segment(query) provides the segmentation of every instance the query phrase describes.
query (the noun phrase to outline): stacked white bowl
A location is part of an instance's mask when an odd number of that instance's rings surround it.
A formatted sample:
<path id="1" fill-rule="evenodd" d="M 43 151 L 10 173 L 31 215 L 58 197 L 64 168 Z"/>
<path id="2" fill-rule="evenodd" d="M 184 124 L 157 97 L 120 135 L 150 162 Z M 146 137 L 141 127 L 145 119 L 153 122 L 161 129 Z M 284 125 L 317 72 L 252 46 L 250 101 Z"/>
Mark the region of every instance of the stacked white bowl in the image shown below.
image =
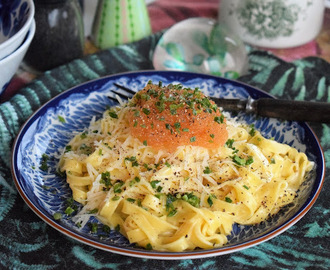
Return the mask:
<path id="1" fill-rule="evenodd" d="M 33 0 L 0 0 L 0 95 L 4 92 L 23 59 L 26 52 L 33 38 L 35 31 L 35 27 L 34 14 L 35 10 Z"/>

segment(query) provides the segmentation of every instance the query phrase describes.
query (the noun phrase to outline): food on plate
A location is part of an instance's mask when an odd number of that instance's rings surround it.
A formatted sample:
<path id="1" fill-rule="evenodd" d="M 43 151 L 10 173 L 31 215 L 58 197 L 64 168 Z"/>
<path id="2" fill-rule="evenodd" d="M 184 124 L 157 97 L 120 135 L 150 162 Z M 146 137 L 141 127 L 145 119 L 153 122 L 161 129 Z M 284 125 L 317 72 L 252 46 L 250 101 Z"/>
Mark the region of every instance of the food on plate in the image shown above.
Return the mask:
<path id="1" fill-rule="evenodd" d="M 207 97 L 198 88 L 194 89 L 186 88 L 181 85 L 171 85 L 153 84 L 149 82 L 142 90 L 136 93 L 132 99 L 118 106 L 109 108 L 99 120 L 93 119 L 88 128 L 73 137 L 64 150 L 59 165 L 59 170 L 66 173 L 66 179 L 72 191 L 73 199 L 84 206 L 73 219 L 81 228 L 87 225 L 91 216 L 95 216 L 100 222 L 113 229 L 120 231 L 129 241 L 147 249 L 177 252 L 199 248 L 207 249 L 220 247 L 226 244 L 234 223 L 247 225 L 259 223 L 278 212 L 282 207 L 294 201 L 300 186 L 314 165 L 305 155 L 292 147 L 264 137 L 251 125 L 236 122 L 228 117 Z"/>

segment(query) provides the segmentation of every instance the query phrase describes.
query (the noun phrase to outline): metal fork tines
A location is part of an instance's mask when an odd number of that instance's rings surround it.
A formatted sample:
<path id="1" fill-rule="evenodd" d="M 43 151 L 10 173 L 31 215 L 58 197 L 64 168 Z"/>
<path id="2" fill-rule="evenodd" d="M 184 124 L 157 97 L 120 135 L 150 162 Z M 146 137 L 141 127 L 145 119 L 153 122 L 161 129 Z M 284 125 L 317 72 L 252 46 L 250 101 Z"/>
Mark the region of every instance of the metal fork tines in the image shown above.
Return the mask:
<path id="1" fill-rule="evenodd" d="M 122 91 L 118 92 L 120 91 L 111 90 L 111 92 L 110 93 L 114 95 L 109 96 L 107 97 L 111 100 L 118 102 L 118 97 L 126 101 L 128 99 L 133 97 L 133 96 L 136 92 L 124 86 L 120 85 L 116 83 L 113 83 L 113 84 Z"/>

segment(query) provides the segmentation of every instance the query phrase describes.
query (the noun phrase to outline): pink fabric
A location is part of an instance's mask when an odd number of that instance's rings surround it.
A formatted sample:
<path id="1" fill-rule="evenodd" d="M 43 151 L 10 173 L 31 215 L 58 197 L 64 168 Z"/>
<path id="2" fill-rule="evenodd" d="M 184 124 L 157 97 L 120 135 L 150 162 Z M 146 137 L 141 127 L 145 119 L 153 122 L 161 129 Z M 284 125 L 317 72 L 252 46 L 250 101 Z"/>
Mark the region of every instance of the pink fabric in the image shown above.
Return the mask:
<path id="1" fill-rule="evenodd" d="M 219 0 L 206 0 L 202 1 L 194 0 L 157 0 L 148 6 L 149 14 L 151 22 L 152 31 L 155 32 L 165 29 L 175 24 L 175 23 L 191 17 L 202 17 L 217 18 L 218 14 Z"/>
<path id="2" fill-rule="evenodd" d="M 319 54 L 319 50 L 317 42 L 313 40 L 314 41 L 312 41 L 308 43 L 297 47 L 285 49 L 271 49 L 263 48 L 265 51 L 265 49 L 271 52 L 284 60 L 289 62 L 305 57 L 318 55 Z"/>

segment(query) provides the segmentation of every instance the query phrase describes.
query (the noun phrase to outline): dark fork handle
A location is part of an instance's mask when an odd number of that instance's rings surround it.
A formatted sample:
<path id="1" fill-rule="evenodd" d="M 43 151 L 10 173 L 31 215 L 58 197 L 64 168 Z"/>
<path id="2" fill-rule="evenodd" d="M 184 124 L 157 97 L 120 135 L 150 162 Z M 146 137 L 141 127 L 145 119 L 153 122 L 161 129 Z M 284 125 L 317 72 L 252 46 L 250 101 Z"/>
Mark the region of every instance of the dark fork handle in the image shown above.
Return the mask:
<path id="1" fill-rule="evenodd" d="M 287 120 L 300 121 L 317 122 L 330 123 L 330 103 L 324 102 L 299 101 L 283 100 L 273 99 L 267 98 L 261 98 L 252 102 L 252 107 L 255 108 L 255 113 L 261 116 L 279 118 Z"/>

